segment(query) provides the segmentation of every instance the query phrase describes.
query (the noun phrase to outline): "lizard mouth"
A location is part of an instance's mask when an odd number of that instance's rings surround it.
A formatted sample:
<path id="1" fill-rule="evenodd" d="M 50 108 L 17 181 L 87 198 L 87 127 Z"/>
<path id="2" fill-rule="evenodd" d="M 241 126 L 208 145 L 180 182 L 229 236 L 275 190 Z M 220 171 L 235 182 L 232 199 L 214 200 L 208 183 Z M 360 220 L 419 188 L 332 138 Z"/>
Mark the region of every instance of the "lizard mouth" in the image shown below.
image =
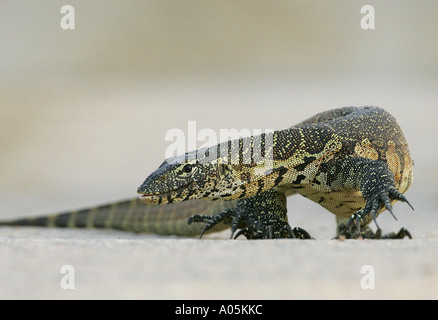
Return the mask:
<path id="1" fill-rule="evenodd" d="M 168 192 L 170 193 L 158 194 L 144 194 L 140 195 L 140 200 L 145 203 L 152 204 L 161 204 L 174 202 L 172 195 L 172 192 Z"/>
<path id="2" fill-rule="evenodd" d="M 164 204 L 176 202 L 180 202 L 186 200 L 188 200 L 188 196 L 192 194 L 189 188 L 191 184 L 163 193 L 144 193 L 139 190 L 137 194 L 140 194 L 140 200 L 145 203 L 154 204 Z"/>

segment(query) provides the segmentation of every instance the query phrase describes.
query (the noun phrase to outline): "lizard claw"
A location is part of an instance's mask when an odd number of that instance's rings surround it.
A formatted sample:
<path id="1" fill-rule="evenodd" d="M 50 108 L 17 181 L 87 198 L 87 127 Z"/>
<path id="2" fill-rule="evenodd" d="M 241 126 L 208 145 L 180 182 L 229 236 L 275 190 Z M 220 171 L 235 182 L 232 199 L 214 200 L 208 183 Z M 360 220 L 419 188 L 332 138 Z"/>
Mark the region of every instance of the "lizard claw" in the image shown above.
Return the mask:
<path id="1" fill-rule="evenodd" d="M 241 229 L 236 233 L 236 234 L 233 238 L 233 234 L 232 232 L 231 238 L 236 239 L 241 235 L 243 234 L 244 236 L 248 230 L 248 228 L 246 227 Z"/>
<path id="2" fill-rule="evenodd" d="M 187 222 L 190 226 L 193 222 L 204 222 L 206 223 L 199 237 L 200 240 L 204 234 L 210 229 L 220 222 L 220 219 L 218 219 L 218 216 L 212 216 L 196 214 L 197 215 L 193 215 L 188 218 Z"/>
<path id="3" fill-rule="evenodd" d="M 391 187 L 389 190 L 389 197 L 393 199 L 401 201 L 407 203 L 413 211 L 415 210 L 411 204 L 409 202 L 405 196 L 394 187 Z"/>
<path id="4" fill-rule="evenodd" d="M 347 224 L 347 228 L 350 235 L 352 234 L 352 228 L 353 222 L 355 222 L 356 230 L 359 237 L 361 236 L 360 228 L 361 224 L 366 216 L 370 214 L 379 231 L 380 228 L 377 222 L 377 217 L 379 209 L 383 206 L 387 209 L 396 221 L 397 219 L 392 210 L 391 200 L 398 200 L 402 201 L 406 203 L 414 210 L 414 209 L 403 194 L 398 191 L 395 187 L 390 187 L 387 192 L 382 192 L 368 200 L 364 208 L 358 211 L 351 216 Z"/>

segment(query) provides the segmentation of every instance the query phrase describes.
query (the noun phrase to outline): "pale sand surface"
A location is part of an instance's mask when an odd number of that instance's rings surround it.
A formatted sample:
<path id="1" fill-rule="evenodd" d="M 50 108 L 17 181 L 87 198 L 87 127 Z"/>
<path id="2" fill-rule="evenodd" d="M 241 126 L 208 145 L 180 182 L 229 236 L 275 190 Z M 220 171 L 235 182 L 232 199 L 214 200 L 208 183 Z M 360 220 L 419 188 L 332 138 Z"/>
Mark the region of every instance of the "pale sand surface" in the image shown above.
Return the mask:
<path id="1" fill-rule="evenodd" d="M 257 241 L 199 240 L 151 237 L 143 236 L 133 237 L 114 232 L 48 231 L 22 230 L 14 232 L 14 238 L 10 237 L 10 230 L 2 230 L 0 244 L 1 298 L 50 299 L 278 299 L 434 299 L 438 297 L 436 262 L 438 258 L 438 243 L 437 239 L 402 241 L 334 241 L 327 240 L 305 241 Z M 65 290 L 61 289 L 61 268 L 65 265 L 73 266 L 75 273 L 75 290 Z M 360 280 L 366 275 L 360 271 L 367 265 L 373 266 L 375 275 L 374 289 L 363 289 Z"/>
<path id="2" fill-rule="evenodd" d="M 203 240 L 130 234 L 116 231 L 21 228 L 0 228 L 0 298 L 59 299 L 96 298 L 193 299 L 372 299 L 438 299 L 438 169 L 438 108 L 438 59 L 436 5 L 435 1 L 425 1 L 420 8 L 407 1 L 387 1 L 375 6 L 378 17 L 376 31 L 363 31 L 359 26 L 361 2 L 347 1 L 334 7 L 328 2 L 279 2 L 251 4 L 251 11 L 241 2 L 187 1 L 182 8 L 177 1 L 132 1 L 123 7 L 116 1 L 106 1 L 104 9 L 98 1 L 88 1 L 76 5 L 78 29 L 71 31 L 60 30 L 58 1 L 54 9 L 53 1 L 6 2 L 2 4 L 0 65 L 0 219 L 33 216 L 96 205 L 136 196 L 136 189 L 149 173 L 162 162 L 169 143 L 164 138 L 168 129 L 177 128 L 187 132 L 187 121 L 196 120 L 197 129 L 282 129 L 329 108 L 352 105 L 378 105 L 384 107 L 397 118 L 407 138 L 415 164 L 413 185 L 406 195 L 415 208 L 413 213 L 406 204 L 397 203 L 394 207 L 398 222 L 385 212 L 378 222 L 386 233 L 405 227 L 413 234 L 414 240 L 392 241 L 334 241 L 334 217 L 316 204 L 297 196 L 288 199 L 290 224 L 307 229 L 318 241 L 228 241 L 228 230 Z M 75 271 L 75 290 L 63 290 L 60 285 L 63 265 L 71 265 Z M 375 288 L 366 290 L 361 287 L 361 267 L 371 265 L 375 272 Z"/>

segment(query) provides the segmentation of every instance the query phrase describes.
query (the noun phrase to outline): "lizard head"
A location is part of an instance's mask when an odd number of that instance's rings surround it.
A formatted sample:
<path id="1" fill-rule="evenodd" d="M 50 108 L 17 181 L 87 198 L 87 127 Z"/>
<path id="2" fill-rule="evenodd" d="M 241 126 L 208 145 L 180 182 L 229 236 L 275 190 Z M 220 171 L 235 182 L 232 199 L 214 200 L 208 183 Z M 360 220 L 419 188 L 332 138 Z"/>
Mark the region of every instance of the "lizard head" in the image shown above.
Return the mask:
<path id="1" fill-rule="evenodd" d="M 183 155 L 170 158 L 164 161 L 158 169 L 151 173 L 137 190 L 141 200 L 146 203 L 159 204 L 163 204 L 183 201 L 193 199 L 208 199 L 212 200 L 219 199 L 227 200 L 230 188 L 239 184 L 239 182 L 233 174 L 232 166 L 223 162 L 219 159 L 209 160 L 206 151 L 202 152 L 198 151 L 187 153 Z"/>

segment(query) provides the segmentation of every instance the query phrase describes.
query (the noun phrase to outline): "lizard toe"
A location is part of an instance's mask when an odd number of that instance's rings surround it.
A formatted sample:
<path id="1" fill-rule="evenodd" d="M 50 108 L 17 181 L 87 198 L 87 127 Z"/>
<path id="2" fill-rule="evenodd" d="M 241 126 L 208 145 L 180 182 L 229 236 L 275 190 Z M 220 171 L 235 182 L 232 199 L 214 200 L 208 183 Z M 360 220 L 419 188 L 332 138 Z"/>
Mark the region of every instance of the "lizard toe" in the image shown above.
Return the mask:
<path id="1" fill-rule="evenodd" d="M 394 213 L 392 209 L 391 200 L 399 200 L 406 203 L 413 209 L 412 205 L 408 202 L 404 195 L 398 191 L 395 187 L 391 187 L 386 191 L 382 191 L 373 196 L 368 199 L 364 208 L 358 211 L 351 216 L 347 224 L 348 233 L 353 237 L 357 236 L 361 237 L 361 224 L 364 222 L 367 215 L 370 215 L 376 226 L 378 231 L 381 229 L 377 222 L 378 212 L 383 208 L 385 208 L 397 222 L 397 218 Z M 396 234 L 400 234 L 397 238 L 403 238 L 407 236 L 411 238 L 410 232 L 404 233 L 402 230 L 407 230 L 403 228 Z M 357 235 L 353 235 L 352 230 L 353 222 L 355 225 Z M 387 236 L 377 237 L 383 239 L 392 237 L 393 234 L 390 234 L 392 236 Z"/>

